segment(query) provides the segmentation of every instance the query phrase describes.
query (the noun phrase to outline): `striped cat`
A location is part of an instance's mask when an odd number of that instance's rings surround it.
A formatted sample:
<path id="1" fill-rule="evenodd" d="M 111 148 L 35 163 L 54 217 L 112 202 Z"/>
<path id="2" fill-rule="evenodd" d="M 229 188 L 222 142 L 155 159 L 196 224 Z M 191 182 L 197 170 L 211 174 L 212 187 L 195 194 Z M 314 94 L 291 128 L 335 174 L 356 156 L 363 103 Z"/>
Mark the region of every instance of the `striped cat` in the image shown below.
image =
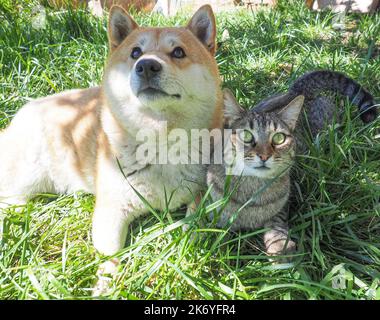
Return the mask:
<path id="1" fill-rule="evenodd" d="M 255 229 L 261 227 L 267 228 L 264 237 L 265 248 L 268 255 L 288 254 L 295 250 L 297 244 L 288 237 L 288 211 L 286 207 L 290 191 L 290 180 L 289 171 L 295 158 L 297 139 L 295 133 L 302 123 L 298 120 L 303 104 L 312 134 L 319 132 L 336 111 L 336 104 L 330 97 L 321 95 L 325 91 L 339 93 L 349 98 L 352 103 L 358 105 L 361 118 L 364 122 L 373 121 L 377 115 L 372 96 L 356 82 L 340 73 L 328 71 L 316 71 L 307 74 L 297 79 L 286 94 L 273 96 L 263 101 L 251 110 L 246 110 L 240 107 L 230 90 L 224 90 L 225 118 L 225 127 L 233 130 L 229 138 L 235 150 L 239 143 L 243 146 L 244 156 L 240 163 L 235 164 L 240 170 L 242 176 L 226 174 L 227 165 L 211 164 L 208 169 L 207 178 L 208 187 L 212 185 L 211 194 L 212 200 L 217 200 L 225 196 L 226 177 L 229 176 L 229 191 L 233 190 L 230 196 L 230 200 L 217 221 L 218 227 L 225 227 L 230 222 L 232 231 L 243 229 Z"/>

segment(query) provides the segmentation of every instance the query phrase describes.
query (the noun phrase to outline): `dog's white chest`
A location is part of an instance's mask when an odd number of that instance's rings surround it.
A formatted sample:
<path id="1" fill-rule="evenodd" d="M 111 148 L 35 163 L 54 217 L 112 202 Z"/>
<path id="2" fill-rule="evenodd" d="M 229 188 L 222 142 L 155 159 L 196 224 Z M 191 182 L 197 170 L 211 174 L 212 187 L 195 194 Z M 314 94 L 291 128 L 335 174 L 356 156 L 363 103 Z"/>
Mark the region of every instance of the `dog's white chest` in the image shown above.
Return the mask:
<path id="1" fill-rule="evenodd" d="M 144 169 L 131 174 L 127 179 L 129 184 L 137 191 L 156 209 L 163 210 L 166 208 L 174 209 L 191 202 L 205 185 L 205 167 L 201 165 L 169 165 L 153 164 L 148 166 Z"/>

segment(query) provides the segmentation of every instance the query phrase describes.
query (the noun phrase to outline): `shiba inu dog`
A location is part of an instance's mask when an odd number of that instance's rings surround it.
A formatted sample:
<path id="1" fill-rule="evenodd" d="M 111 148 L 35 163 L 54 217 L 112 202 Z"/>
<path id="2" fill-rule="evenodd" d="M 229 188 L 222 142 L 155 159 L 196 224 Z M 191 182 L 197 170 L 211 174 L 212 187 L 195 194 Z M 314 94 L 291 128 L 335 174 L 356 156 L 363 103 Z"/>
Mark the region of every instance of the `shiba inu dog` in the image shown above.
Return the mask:
<path id="1" fill-rule="evenodd" d="M 215 18 L 210 6 L 206 5 L 197 10 L 186 27 L 164 28 L 141 28 L 121 7 L 115 6 L 110 10 L 108 31 L 110 54 L 101 86 L 80 90 L 73 90 L 35 100 L 22 107 L 11 123 L 0 135 L 0 149 L 8 151 L 0 153 L 0 203 L 3 208 L 8 205 L 24 203 L 38 193 L 67 193 L 82 190 L 96 195 L 92 234 L 95 248 L 103 254 L 112 255 L 124 246 L 128 224 L 137 217 L 149 211 L 139 196 L 144 197 L 155 209 L 174 208 L 191 203 L 203 186 L 206 170 L 204 165 L 182 164 L 143 164 L 136 162 L 135 154 L 140 142 L 135 138 L 139 130 L 148 128 L 165 135 L 166 129 L 179 128 L 189 131 L 193 129 L 210 129 L 222 127 L 222 107 L 223 101 L 217 64 L 214 58 L 216 29 Z M 167 205 L 165 195 L 173 195 Z"/>

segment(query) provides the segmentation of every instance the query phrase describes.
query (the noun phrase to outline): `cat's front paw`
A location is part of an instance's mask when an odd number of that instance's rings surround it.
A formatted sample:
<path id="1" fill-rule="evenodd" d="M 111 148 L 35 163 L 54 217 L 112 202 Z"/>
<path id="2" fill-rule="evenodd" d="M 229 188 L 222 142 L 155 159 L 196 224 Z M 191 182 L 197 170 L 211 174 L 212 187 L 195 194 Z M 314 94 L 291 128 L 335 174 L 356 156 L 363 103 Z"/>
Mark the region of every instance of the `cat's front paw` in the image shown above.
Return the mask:
<path id="1" fill-rule="evenodd" d="M 277 240 L 272 242 L 268 245 L 266 249 L 266 253 L 270 256 L 274 256 L 291 255 L 295 253 L 296 251 L 296 244 L 294 241 L 287 239 L 279 239 Z M 287 262 L 291 261 L 292 257 L 282 257 L 284 258 L 280 260 L 285 260 L 283 261 Z"/>

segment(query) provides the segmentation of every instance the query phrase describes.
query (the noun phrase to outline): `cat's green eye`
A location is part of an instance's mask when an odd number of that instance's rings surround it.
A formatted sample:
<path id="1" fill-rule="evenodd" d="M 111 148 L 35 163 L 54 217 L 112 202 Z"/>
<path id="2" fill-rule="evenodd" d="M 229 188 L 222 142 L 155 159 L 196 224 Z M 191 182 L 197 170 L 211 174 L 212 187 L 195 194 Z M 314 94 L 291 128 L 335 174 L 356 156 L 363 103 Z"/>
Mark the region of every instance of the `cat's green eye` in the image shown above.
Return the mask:
<path id="1" fill-rule="evenodd" d="M 277 134 L 273 135 L 272 139 L 272 143 L 275 145 L 280 145 L 284 143 L 286 139 L 286 135 L 283 133 L 275 133 Z"/>
<path id="2" fill-rule="evenodd" d="M 241 140 L 245 143 L 249 143 L 253 142 L 254 138 L 253 134 L 248 130 L 244 130 L 240 132 L 239 136 L 240 140 Z"/>

